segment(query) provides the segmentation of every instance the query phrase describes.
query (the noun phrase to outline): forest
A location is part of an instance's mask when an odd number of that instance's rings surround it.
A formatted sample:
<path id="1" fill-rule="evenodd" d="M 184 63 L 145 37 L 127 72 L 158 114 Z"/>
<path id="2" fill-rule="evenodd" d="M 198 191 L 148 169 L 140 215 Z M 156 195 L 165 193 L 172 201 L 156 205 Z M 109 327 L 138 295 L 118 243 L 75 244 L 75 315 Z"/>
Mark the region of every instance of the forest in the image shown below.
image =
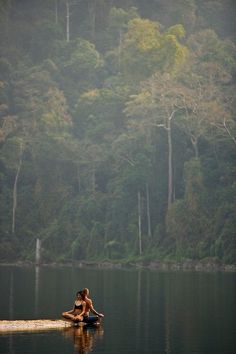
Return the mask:
<path id="1" fill-rule="evenodd" d="M 236 16 L 236 3 L 232 0 L 5 0 L 0 0 L 0 258 L 0 262 L 34 261 L 36 238 L 42 242 L 42 258 L 44 262 L 96 261 L 159 260 L 192 260 L 213 259 L 229 264 L 236 264 L 236 120 L 235 116 L 236 52 L 235 20 Z"/>

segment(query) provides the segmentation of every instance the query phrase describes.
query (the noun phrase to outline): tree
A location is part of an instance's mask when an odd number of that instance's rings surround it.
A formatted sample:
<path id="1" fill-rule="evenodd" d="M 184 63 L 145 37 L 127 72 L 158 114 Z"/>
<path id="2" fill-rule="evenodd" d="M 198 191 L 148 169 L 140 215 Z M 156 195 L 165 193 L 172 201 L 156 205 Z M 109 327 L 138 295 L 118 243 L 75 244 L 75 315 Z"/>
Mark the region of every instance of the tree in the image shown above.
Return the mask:
<path id="1" fill-rule="evenodd" d="M 195 156 L 198 157 L 198 144 L 200 137 L 210 138 L 212 133 L 212 129 L 216 129 L 216 134 L 229 138 L 234 142 L 234 137 L 232 131 L 234 124 L 231 111 L 233 96 L 224 88 L 231 84 L 232 80 L 232 75 L 235 69 L 235 63 L 233 53 L 236 49 L 232 42 L 225 43 L 220 40 L 213 31 L 208 30 L 191 37 L 189 44 L 191 50 L 191 58 L 182 73 L 180 78 L 185 86 L 185 113 L 181 122 L 184 129 L 190 138 L 195 152 Z M 211 50 L 211 55 L 209 58 L 209 47 Z"/>
<path id="2" fill-rule="evenodd" d="M 173 198 L 173 188 L 172 143 L 172 121 L 175 117 L 178 111 L 183 108 L 184 99 L 182 86 L 173 79 L 167 74 L 159 75 L 161 74 L 156 74 L 143 85 L 143 87 L 138 95 L 133 96 L 133 99 L 129 102 L 127 104 L 126 112 L 128 116 L 133 118 L 131 123 L 144 127 L 146 126 L 150 128 L 152 127 L 165 129 L 167 133 L 168 147 L 168 208 L 170 208 Z"/>
<path id="3" fill-rule="evenodd" d="M 150 0 L 148 4 L 140 0 L 93 0 L 85 1 L 73 0 L 21 1 L 2 0 L 0 6 L 0 46 L 1 50 L 0 69 L 0 240 L 0 253 L 7 259 L 33 259 L 35 238 L 42 240 L 43 260 L 52 261 L 131 257 L 159 259 L 160 256 L 200 258 L 214 256 L 228 262 L 235 262 L 234 243 L 235 215 L 235 148 L 236 142 L 235 105 L 235 46 L 231 22 L 234 12 L 232 0 L 208 2 L 191 0 Z M 222 29 L 223 16 L 232 9 Z"/>
<path id="4" fill-rule="evenodd" d="M 141 255 L 144 251 L 150 240 L 146 239 L 146 235 L 151 236 L 151 221 L 150 217 L 151 211 L 149 199 L 149 187 L 151 171 L 151 148 L 146 140 L 146 136 L 140 131 L 129 129 L 129 132 L 121 134 L 114 141 L 112 145 L 112 154 L 115 159 L 116 179 L 114 197 L 112 201 L 112 205 L 116 205 L 116 200 L 122 199 L 124 204 L 128 208 L 127 213 L 133 213 L 133 220 L 129 220 L 127 227 L 129 231 L 125 230 L 122 232 L 128 234 L 135 235 L 138 243 L 134 246 L 137 251 L 137 253 Z M 145 210 L 144 203 L 146 203 L 146 216 L 145 214 Z M 128 221 L 123 222 L 123 228 Z M 117 187 L 119 184 L 119 190 Z"/>
<path id="5" fill-rule="evenodd" d="M 36 63 L 41 63 L 44 59 L 53 58 L 57 47 L 57 43 L 62 37 L 62 31 L 60 27 L 56 24 L 50 20 L 46 19 L 37 23 L 34 27 L 31 32 L 31 37 L 30 44 L 29 53 L 32 59 Z"/>
<path id="6" fill-rule="evenodd" d="M 0 24 L 1 32 L 0 30 L 2 41 L 3 39 L 3 43 L 6 43 L 9 38 L 9 27 L 10 23 L 9 19 L 12 6 L 12 5 L 10 0 L 5 0 L 1 2 L 0 7 Z"/>
<path id="7" fill-rule="evenodd" d="M 81 38 L 77 38 L 77 39 L 73 41 L 73 51 L 69 51 L 69 59 L 65 62 L 64 66 L 67 71 L 72 76 L 76 75 L 77 79 L 78 78 L 83 75 L 87 75 L 89 74 L 101 66 L 103 62 L 99 54 L 96 50 L 93 44 Z"/>
<path id="8" fill-rule="evenodd" d="M 55 52 L 55 57 L 54 61 L 59 69 L 55 74 L 57 81 L 64 93 L 72 110 L 81 93 L 94 87 L 97 83 L 97 79 L 103 68 L 103 60 L 101 55 L 96 49 L 94 44 L 82 38 L 78 37 L 76 39 L 72 40 L 68 43 L 65 41 L 59 41 L 57 44 L 57 49 Z"/>
<path id="9" fill-rule="evenodd" d="M 127 74 L 137 81 L 152 75 L 156 70 L 170 72 L 174 73 L 180 69 L 186 59 L 187 53 L 187 48 L 180 43 L 181 38 L 186 34 L 182 25 L 178 25 L 168 28 L 165 32 L 161 32 L 161 27 L 159 23 L 143 19 L 136 18 L 128 22 L 128 30 L 124 37 L 124 40 L 122 48 L 121 59 L 122 70 Z"/>
<path id="10" fill-rule="evenodd" d="M 2 160 L 8 170 L 11 163 L 15 171 L 14 183 L 12 188 L 13 192 L 12 223 L 12 233 L 16 234 L 16 220 L 18 187 L 20 174 L 24 163 L 24 154 L 26 154 L 34 160 L 38 153 L 37 151 L 39 147 L 42 148 L 42 141 L 53 139 L 62 141 L 66 131 L 70 125 L 71 121 L 67 111 L 66 101 L 62 93 L 55 86 L 55 84 L 50 77 L 49 73 L 37 67 L 23 72 L 14 73 L 13 78 L 10 83 L 13 91 L 16 97 L 14 104 L 15 108 L 18 112 L 18 116 L 14 119 L 8 116 L 3 117 L 3 122 L 2 131 L 4 144 L 1 151 L 2 155 Z M 11 154 L 12 146 L 18 147 L 14 159 Z M 11 90 L 8 92 L 9 97 L 13 94 Z M 9 156 L 7 160 L 5 156 Z M 46 134 L 47 138 L 44 139 Z"/>

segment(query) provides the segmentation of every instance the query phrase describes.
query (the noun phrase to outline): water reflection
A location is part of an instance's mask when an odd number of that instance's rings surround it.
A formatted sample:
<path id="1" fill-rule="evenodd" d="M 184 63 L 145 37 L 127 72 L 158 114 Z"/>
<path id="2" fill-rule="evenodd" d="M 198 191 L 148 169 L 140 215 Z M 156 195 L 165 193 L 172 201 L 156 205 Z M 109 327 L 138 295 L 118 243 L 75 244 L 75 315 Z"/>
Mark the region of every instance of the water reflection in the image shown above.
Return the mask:
<path id="1" fill-rule="evenodd" d="M 10 283 L 9 300 L 9 319 L 13 319 L 14 315 L 14 294 L 14 275 L 12 271 L 11 270 L 10 277 Z M 14 354 L 13 336 L 11 335 L 9 335 L 9 350 L 10 354 Z"/>
<path id="2" fill-rule="evenodd" d="M 14 299 L 13 295 L 14 291 L 14 276 L 12 271 L 10 274 L 10 283 L 9 300 L 9 319 L 13 319 L 14 314 L 13 316 L 14 311 L 13 309 L 14 303 Z"/>
<path id="3" fill-rule="evenodd" d="M 8 354 L 31 353 L 37 354 L 42 353 L 46 354 L 51 353 L 50 343 L 52 342 L 53 352 L 64 354 L 74 345 L 76 353 L 89 354 L 95 353 L 130 354 L 156 353 L 177 354 L 201 353 L 208 354 L 235 353 L 235 293 L 236 287 L 235 274 L 215 274 L 180 272 L 158 272 L 143 270 L 105 270 L 33 267 L 0 267 L 0 319 L 59 318 L 62 309 L 70 306 L 73 295 L 81 284 L 88 286 L 94 296 L 95 306 L 104 310 L 106 316 L 103 325 L 105 330 L 104 335 L 102 327 L 94 328 L 69 328 L 64 331 L 30 335 L 14 334 L 0 338 L 0 353 Z M 47 350 L 44 346 L 46 341 L 44 337 L 49 339 Z M 29 351 L 27 347 L 34 346 Z M 127 316 L 125 311 L 130 311 Z"/>
<path id="4" fill-rule="evenodd" d="M 34 312 L 35 318 L 37 318 L 39 313 L 39 293 L 40 277 L 40 268 L 41 267 L 37 266 L 35 268 L 35 292 L 34 297 L 35 301 Z"/>
<path id="5" fill-rule="evenodd" d="M 65 337 L 73 340 L 75 349 L 78 354 L 88 354 L 93 350 L 97 340 L 102 338 L 104 333 L 103 329 L 101 325 L 95 325 L 93 326 L 86 326 L 70 327 L 66 328 L 63 330 L 63 334 Z"/>

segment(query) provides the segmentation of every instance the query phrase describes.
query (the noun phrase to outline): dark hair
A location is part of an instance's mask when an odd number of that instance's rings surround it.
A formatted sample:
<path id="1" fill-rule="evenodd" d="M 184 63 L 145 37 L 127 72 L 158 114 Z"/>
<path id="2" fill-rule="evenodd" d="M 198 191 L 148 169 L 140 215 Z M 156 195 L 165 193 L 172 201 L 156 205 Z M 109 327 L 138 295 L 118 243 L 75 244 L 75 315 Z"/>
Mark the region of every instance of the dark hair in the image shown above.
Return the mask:
<path id="1" fill-rule="evenodd" d="M 81 290 L 76 293 L 76 297 L 78 297 L 79 294 L 82 298 L 83 296 L 83 292 Z"/>

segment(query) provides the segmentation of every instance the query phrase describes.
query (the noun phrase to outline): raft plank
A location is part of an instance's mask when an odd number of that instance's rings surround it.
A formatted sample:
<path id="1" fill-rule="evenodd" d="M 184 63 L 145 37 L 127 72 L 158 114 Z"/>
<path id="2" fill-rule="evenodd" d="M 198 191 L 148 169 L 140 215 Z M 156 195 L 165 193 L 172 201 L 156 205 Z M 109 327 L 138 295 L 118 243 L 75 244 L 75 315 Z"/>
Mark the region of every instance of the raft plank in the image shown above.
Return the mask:
<path id="1" fill-rule="evenodd" d="M 61 329 L 74 326 L 73 322 L 66 321 L 58 319 L 39 319 L 37 320 L 0 320 L 0 334 L 3 333 L 9 332 L 26 331 L 39 331 L 57 329 Z"/>

